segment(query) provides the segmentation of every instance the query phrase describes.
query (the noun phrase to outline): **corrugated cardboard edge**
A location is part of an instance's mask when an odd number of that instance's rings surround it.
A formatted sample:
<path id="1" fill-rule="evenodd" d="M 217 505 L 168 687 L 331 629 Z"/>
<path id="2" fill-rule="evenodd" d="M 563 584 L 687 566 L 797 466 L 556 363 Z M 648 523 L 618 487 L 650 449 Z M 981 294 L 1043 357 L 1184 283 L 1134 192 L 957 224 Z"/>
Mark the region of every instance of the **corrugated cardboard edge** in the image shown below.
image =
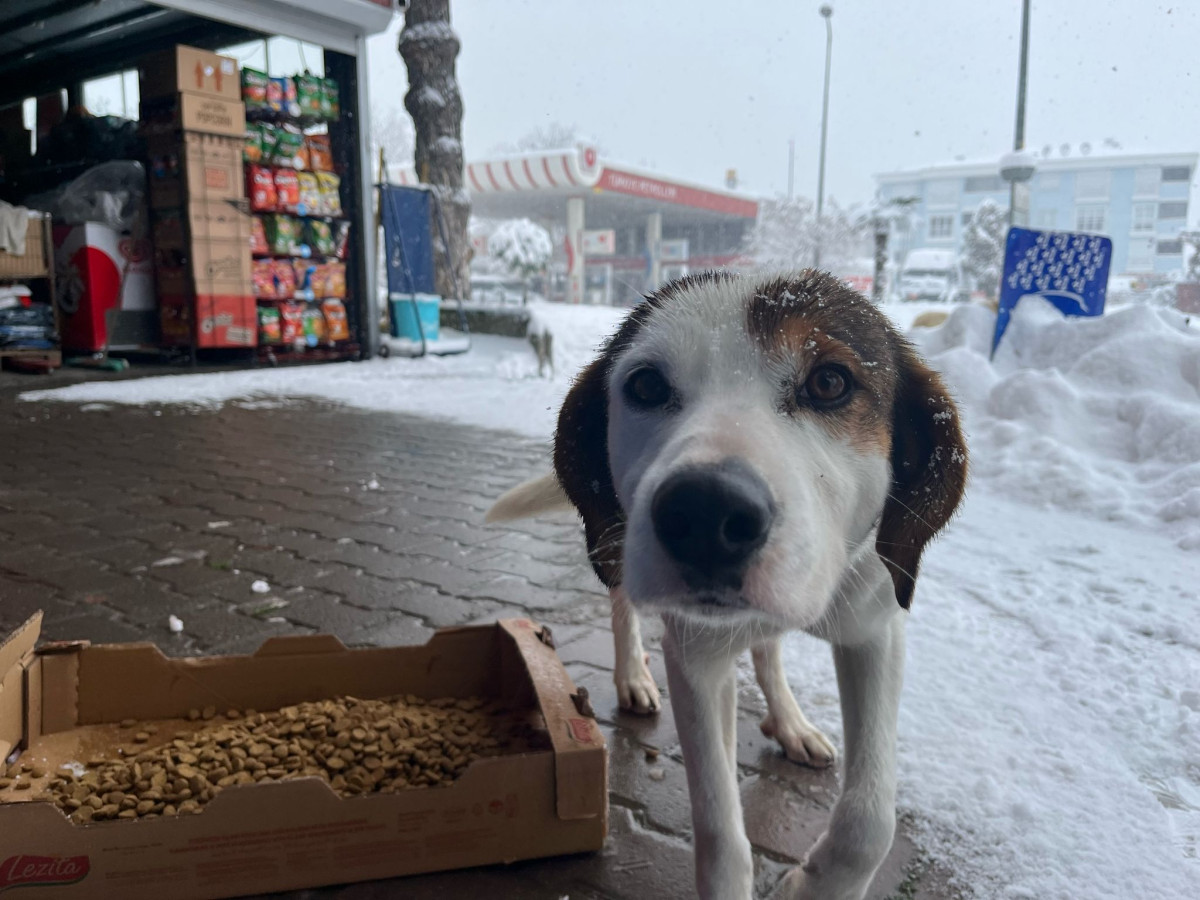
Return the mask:
<path id="1" fill-rule="evenodd" d="M 27 670 L 33 658 L 33 650 L 40 633 L 43 612 L 37 611 L 0 644 L 0 763 L 3 763 L 14 747 L 21 745 L 29 739 Z"/>
<path id="2" fill-rule="evenodd" d="M 605 817 L 607 813 L 607 751 L 602 734 L 593 719 L 580 715 L 572 699 L 577 689 L 553 648 L 544 643 L 535 624 L 527 619 L 503 619 L 498 624 L 515 642 L 526 667 L 546 723 L 555 753 L 557 812 L 560 819 Z"/>

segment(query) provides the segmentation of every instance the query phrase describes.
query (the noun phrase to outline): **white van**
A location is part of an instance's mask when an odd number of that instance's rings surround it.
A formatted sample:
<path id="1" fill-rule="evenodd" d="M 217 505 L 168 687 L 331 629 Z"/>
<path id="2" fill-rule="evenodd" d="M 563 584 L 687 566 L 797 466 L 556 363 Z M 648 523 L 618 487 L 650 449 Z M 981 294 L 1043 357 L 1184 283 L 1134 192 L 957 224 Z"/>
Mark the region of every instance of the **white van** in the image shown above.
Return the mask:
<path id="1" fill-rule="evenodd" d="M 926 300 L 955 301 L 961 299 L 964 293 L 956 254 L 953 250 L 922 248 L 909 252 L 898 280 L 898 293 L 901 300 Z"/>

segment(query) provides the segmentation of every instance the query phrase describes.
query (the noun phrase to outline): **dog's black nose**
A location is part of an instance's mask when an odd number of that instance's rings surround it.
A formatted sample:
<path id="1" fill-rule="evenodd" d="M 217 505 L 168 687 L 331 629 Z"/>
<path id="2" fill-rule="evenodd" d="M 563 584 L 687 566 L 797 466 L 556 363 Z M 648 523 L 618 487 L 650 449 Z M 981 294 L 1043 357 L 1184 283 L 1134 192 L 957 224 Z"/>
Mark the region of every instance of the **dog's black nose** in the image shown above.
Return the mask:
<path id="1" fill-rule="evenodd" d="M 669 476 L 658 488 L 652 500 L 651 515 L 656 535 L 669 554 L 697 574 L 711 577 L 740 572 L 744 563 L 765 542 L 774 517 L 773 504 L 768 486 L 748 465 L 739 460 L 727 460 L 720 463 L 685 468 Z"/>

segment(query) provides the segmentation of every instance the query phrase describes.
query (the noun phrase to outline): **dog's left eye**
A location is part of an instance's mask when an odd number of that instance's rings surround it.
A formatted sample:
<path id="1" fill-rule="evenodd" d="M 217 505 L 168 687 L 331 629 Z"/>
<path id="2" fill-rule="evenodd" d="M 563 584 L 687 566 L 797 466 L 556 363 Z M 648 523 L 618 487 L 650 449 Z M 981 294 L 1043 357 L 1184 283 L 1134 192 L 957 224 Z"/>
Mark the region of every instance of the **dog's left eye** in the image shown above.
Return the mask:
<path id="1" fill-rule="evenodd" d="M 671 388 L 664 376 L 657 369 L 646 367 L 637 369 L 629 375 L 624 385 L 624 394 L 631 404 L 646 409 L 662 407 L 671 399 Z"/>
<path id="2" fill-rule="evenodd" d="M 848 372 L 840 366 L 824 365 L 814 369 L 798 392 L 798 399 L 802 402 L 806 400 L 810 404 L 819 408 L 828 408 L 837 405 L 846 400 L 852 390 L 852 381 Z"/>

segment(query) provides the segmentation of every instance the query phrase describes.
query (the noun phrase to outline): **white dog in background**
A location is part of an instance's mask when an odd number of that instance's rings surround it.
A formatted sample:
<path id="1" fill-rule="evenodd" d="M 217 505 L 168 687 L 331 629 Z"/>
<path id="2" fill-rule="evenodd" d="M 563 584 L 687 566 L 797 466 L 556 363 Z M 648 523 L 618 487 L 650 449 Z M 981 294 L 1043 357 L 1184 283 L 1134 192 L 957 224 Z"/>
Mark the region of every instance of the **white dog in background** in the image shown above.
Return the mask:
<path id="1" fill-rule="evenodd" d="M 618 695 L 622 706 L 643 712 L 658 709 L 659 696 L 642 649 L 637 611 L 662 614 L 668 683 L 692 799 L 697 887 L 703 900 L 749 900 L 754 871 L 737 786 L 735 658 L 749 647 L 769 707 L 764 726 L 796 761 L 827 766 L 834 750 L 802 714 L 781 668 L 779 635 L 798 628 L 831 641 L 839 681 L 846 748 L 844 785 L 825 832 L 777 892 L 789 900 L 860 900 L 892 845 L 895 827 L 895 740 L 904 653 L 904 626 L 923 549 L 954 513 L 966 485 L 967 457 L 956 410 L 940 380 L 873 305 L 829 275 L 810 270 L 795 276 L 757 279 L 712 272 L 669 283 L 634 309 L 594 362 L 581 373 L 561 409 L 555 440 L 555 476 L 515 488 L 488 514 L 492 520 L 534 514 L 560 505 L 563 492 L 582 517 L 592 565 L 612 594 Z"/>

